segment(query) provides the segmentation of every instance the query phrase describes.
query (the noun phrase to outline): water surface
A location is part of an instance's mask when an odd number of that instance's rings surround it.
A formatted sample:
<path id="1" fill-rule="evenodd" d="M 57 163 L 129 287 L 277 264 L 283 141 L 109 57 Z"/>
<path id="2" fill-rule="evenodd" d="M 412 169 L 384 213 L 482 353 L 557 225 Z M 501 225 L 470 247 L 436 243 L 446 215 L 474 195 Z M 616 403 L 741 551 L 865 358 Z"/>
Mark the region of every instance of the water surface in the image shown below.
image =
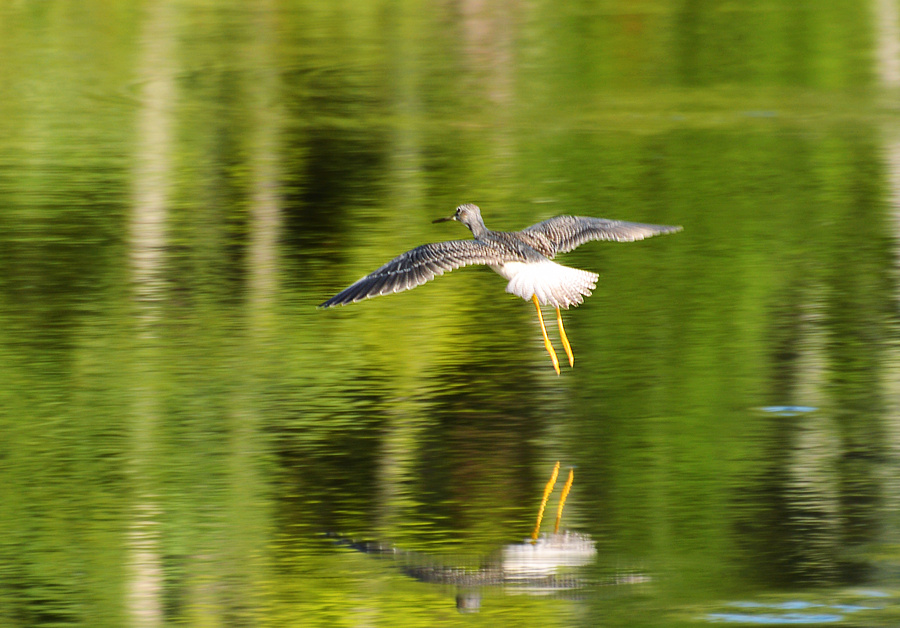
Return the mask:
<path id="1" fill-rule="evenodd" d="M 895 626 L 900 594 L 896 262 L 900 145 L 895 107 L 899 78 L 897 10 L 885 2 L 713 3 L 616 2 L 270 2 L 6 3 L 0 6 L 0 543 L 0 623 L 10 626 L 317 625 L 665 625 L 833 623 Z M 478 202 L 489 227 L 514 230 L 563 212 L 683 226 L 684 232 L 635 244 L 590 243 L 565 256 L 564 263 L 601 273 L 594 296 L 564 315 L 577 361 L 554 375 L 531 305 L 503 292 L 503 280 L 485 268 L 464 268 L 413 291 L 327 311 L 315 306 L 397 254 L 424 242 L 469 237 L 460 224 L 431 224 L 462 202 Z M 559 568 L 569 587 L 495 577 L 530 533 L 554 462 L 575 473 L 560 528 L 594 541 L 595 553 Z M 542 532 L 552 532 L 562 481 L 550 496 Z M 391 552 L 366 552 L 376 542 Z"/>

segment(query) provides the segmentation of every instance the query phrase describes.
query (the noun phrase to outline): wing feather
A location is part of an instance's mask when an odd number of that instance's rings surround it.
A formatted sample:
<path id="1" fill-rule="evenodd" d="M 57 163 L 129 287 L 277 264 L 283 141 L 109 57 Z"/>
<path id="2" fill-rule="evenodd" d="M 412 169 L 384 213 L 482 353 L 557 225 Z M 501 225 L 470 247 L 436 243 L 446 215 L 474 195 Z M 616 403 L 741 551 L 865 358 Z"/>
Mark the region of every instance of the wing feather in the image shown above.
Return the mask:
<path id="1" fill-rule="evenodd" d="M 436 276 L 463 266 L 482 264 L 499 264 L 512 258 L 510 253 L 506 253 L 492 243 L 473 240 L 455 240 L 422 245 L 395 258 L 373 272 L 363 277 L 333 297 L 318 306 L 324 308 L 356 302 L 372 297 L 411 289 L 430 281 Z"/>
<path id="2" fill-rule="evenodd" d="M 682 231 L 682 226 L 654 225 L 599 218 L 562 215 L 540 222 L 525 229 L 524 233 L 540 234 L 549 240 L 556 248 L 556 253 L 568 252 L 589 241 L 598 240 L 606 240 L 620 242 L 631 242 L 659 235 Z"/>

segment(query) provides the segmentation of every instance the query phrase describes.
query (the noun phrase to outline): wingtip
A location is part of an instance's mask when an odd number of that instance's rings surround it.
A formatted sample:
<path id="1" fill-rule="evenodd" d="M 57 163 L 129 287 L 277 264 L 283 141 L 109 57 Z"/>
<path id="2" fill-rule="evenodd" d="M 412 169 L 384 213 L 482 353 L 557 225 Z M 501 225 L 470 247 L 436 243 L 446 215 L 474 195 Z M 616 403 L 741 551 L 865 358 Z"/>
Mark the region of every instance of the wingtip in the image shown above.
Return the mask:
<path id="1" fill-rule="evenodd" d="M 342 295 L 339 294 L 316 306 L 316 309 L 329 309 L 338 307 L 342 307 L 371 298 L 370 296 L 362 296 L 356 295 L 349 298 L 337 298 Z"/>
<path id="2" fill-rule="evenodd" d="M 333 297 L 316 306 L 316 309 L 327 309 L 332 308 L 339 305 L 345 304 L 341 301 L 336 300 L 336 297 Z"/>
<path id="3" fill-rule="evenodd" d="M 655 234 L 653 235 L 662 235 L 671 234 L 683 231 L 683 226 L 679 225 L 666 225 Z"/>

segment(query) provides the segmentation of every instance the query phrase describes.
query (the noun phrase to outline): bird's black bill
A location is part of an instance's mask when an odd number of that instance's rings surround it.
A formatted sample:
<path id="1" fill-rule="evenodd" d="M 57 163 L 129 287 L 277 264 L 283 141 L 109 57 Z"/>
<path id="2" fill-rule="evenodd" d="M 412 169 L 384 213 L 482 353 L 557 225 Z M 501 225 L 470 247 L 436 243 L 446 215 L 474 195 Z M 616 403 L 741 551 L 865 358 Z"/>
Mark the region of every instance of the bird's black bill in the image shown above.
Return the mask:
<path id="1" fill-rule="evenodd" d="M 456 215 L 451 215 L 453 216 L 439 218 L 432 221 L 433 224 L 436 223 L 451 221 L 456 220 Z"/>

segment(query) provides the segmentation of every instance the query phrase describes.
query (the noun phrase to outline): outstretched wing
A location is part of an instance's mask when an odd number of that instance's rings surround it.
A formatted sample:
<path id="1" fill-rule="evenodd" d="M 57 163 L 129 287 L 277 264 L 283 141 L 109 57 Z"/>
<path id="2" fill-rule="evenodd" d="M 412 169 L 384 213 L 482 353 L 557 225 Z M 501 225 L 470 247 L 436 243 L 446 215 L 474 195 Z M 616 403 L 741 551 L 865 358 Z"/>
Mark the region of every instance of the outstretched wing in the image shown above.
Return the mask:
<path id="1" fill-rule="evenodd" d="M 352 303 L 373 297 L 408 290 L 423 284 L 444 273 L 463 266 L 479 264 L 498 264 L 510 260 L 498 248 L 477 240 L 459 240 L 426 244 L 406 252 L 356 282 L 319 306 L 323 308 Z"/>
<path id="2" fill-rule="evenodd" d="M 586 242 L 594 240 L 608 240 L 620 242 L 632 242 L 654 236 L 682 231 L 682 226 L 673 226 L 646 224 L 599 218 L 562 215 L 549 219 L 526 228 L 523 232 L 542 234 L 556 247 L 556 253 L 564 253 L 572 250 Z"/>

